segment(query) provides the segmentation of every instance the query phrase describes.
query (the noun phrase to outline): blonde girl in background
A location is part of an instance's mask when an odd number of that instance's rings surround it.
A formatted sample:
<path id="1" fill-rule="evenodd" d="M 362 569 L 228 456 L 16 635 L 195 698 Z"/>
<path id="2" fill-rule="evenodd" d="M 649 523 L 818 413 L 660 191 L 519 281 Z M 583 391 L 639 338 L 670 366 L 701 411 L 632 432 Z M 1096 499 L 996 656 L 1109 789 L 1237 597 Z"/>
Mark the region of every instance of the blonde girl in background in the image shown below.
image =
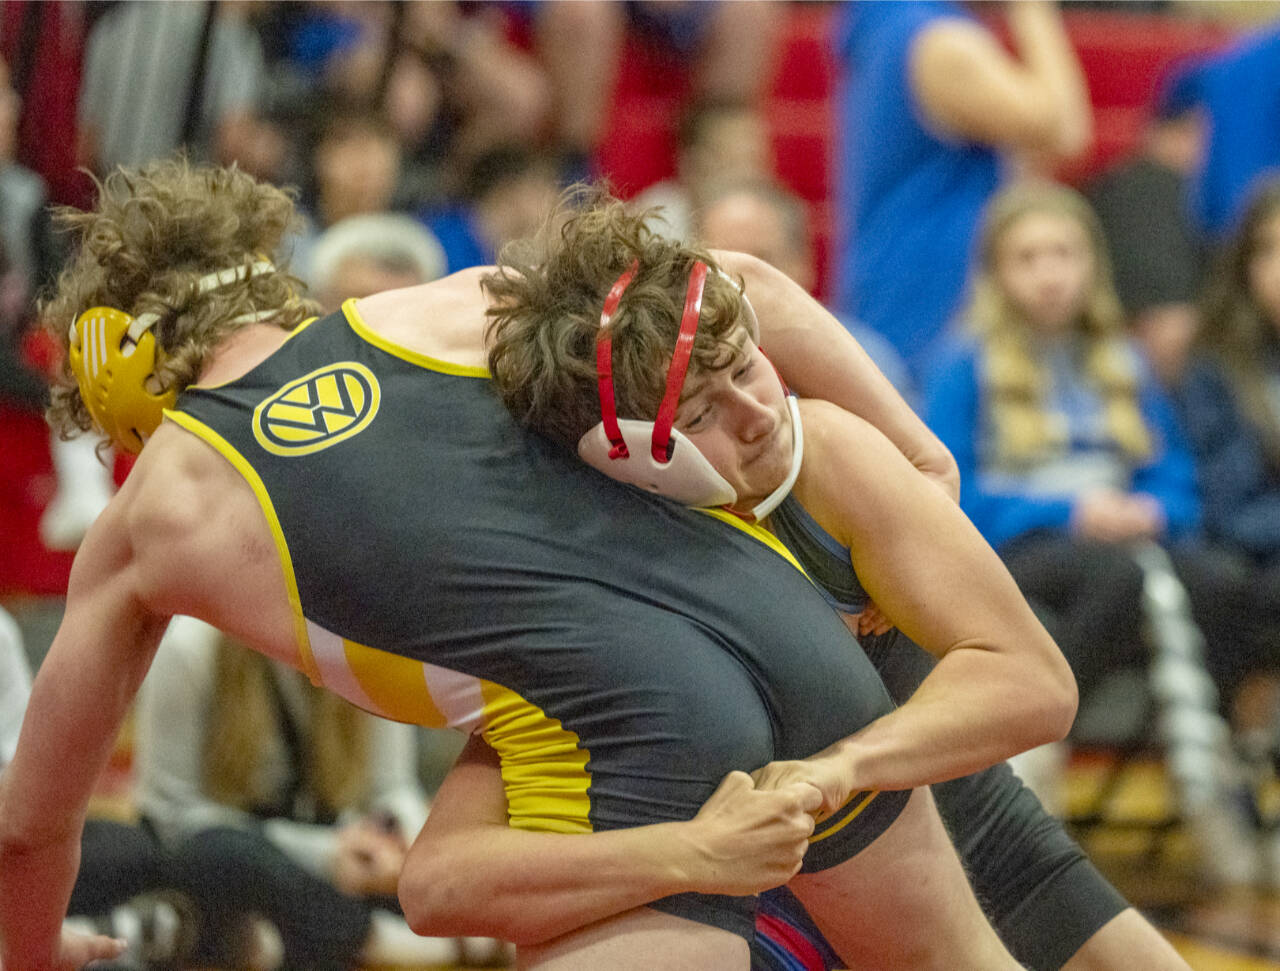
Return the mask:
<path id="1" fill-rule="evenodd" d="M 1028 600 L 1035 604 L 1074 670 L 1084 704 L 1105 675 L 1120 668 L 1145 667 L 1150 649 L 1143 636 L 1145 571 L 1136 552 L 1157 544 L 1167 550 L 1211 657 L 1236 651 L 1236 628 L 1247 597 L 1238 561 L 1200 543 L 1201 508 L 1193 459 L 1170 403 L 1129 343 L 1098 220 L 1082 195 L 1062 185 L 1030 181 L 1001 190 L 987 206 L 960 337 L 938 357 L 926 385 L 926 420 L 953 453 L 961 472 L 963 508 L 1004 560 Z M 1215 837 L 1207 860 L 1228 883 L 1254 879 L 1255 857 L 1237 826 Z M 1052 804 L 1056 771 L 1034 782 Z M 1215 833 L 1232 816 L 1219 813 Z M 1213 688 L 1208 686 L 1206 707 L 1213 709 Z"/>

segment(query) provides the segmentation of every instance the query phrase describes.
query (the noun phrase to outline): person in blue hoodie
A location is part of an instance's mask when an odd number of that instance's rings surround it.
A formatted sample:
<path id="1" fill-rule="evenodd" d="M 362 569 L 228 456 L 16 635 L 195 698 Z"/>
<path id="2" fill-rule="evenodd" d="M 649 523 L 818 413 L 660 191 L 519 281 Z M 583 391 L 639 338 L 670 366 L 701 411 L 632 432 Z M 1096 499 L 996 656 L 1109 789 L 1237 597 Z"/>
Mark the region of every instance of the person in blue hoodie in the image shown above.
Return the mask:
<path id="1" fill-rule="evenodd" d="M 1194 460 L 1170 402 L 1125 338 L 1123 314 L 1113 288 L 1099 222 L 1082 195 L 1054 183 L 1028 182 L 1000 191 L 986 210 L 966 316 L 967 334 L 954 340 L 934 362 L 925 392 L 927 422 L 954 454 L 962 476 L 961 506 L 1004 560 L 1026 596 L 1044 610 L 1085 696 L 1109 670 L 1142 664 L 1146 655 L 1140 632 L 1143 574 L 1132 554 L 1133 544 L 1149 540 L 1167 546 L 1190 597 L 1195 618 L 1208 639 L 1209 657 L 1237 650 L 1233 627 L 1244 603 L 1245 587 L 1234 562 L 1197 542 L 1202 515 Z"/>

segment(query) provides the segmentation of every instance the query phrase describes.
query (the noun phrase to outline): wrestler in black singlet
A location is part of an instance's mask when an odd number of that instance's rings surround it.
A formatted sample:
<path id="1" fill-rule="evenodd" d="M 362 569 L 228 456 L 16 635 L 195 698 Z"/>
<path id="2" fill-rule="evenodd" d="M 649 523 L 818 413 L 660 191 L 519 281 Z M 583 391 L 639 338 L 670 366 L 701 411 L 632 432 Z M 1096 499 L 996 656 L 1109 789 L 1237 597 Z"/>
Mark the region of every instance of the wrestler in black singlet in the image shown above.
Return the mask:
<path id="1" fill-rule="evenodd" d="M 611 481 L 556 447 L 516 428 L 479 369 L 448 365 L 398 347 L 367 329 L 350 301 L 343 311 L 307 324 L 244 377 L 219 387 L 190 387 L 167 417 L 219 449 L 255 491 L 276 539 L 297 616 L 300 650 L 311 678 L 378 713 L 413 721 L 481 730 L 499 754 L 514 826 L 582 833 L 691 818 L 728 771 L 811 755 L 890 710 L 893 705 L 866 657 L 811 583 L 770 535 L 733 519 L 681 508 Z M 907 792 L 859 793 L 817 829 L 804 867 L 822 870 L 850 858 L 889 826 L 907 800 Z M 685 894 L 654 906 L 749 936 L 754 899 Z"/>

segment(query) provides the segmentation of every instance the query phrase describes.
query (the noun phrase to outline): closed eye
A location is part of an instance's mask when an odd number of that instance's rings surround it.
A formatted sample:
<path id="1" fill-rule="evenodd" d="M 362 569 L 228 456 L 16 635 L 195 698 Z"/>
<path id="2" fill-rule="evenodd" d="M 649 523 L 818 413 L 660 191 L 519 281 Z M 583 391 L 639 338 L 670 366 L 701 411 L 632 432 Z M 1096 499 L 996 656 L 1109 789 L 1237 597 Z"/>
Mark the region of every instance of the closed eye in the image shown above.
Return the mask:
<path id="1" fill-rule="evenodd" d="M 710 407 L 701 409 L 695 416 L 683 423 L 683 430 L 688 431 L 696 431 L 704 425 L 710 413 Z"/>

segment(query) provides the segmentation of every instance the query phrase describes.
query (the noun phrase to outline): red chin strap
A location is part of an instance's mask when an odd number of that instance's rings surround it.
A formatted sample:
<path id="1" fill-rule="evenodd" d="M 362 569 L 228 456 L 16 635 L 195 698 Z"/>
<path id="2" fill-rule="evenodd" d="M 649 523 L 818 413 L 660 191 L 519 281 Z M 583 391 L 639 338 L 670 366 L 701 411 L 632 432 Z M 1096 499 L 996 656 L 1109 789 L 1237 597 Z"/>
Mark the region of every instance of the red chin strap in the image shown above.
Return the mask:
<path id="1" fill-rule="evenodd" d="M 666 389 L 655 419 L 651 445 L 652 456 L 660 465 L 670 461 L 672 449 L 671 433 L 699 322 L 702 300 L 708 269 L 705 263 L 697 260 L 692 267 L 680 327 L 667 375 Z M 603 427 L 611 447 L 609 454 L 611 459 L 626 459 L 629 453 L 618 424 L 612 369 L 612 342 L 609 326 L 623 294 L 640 267 L 635 259 L 612 286 L 604 303 L 597 346 L 598 387 Z"/>

